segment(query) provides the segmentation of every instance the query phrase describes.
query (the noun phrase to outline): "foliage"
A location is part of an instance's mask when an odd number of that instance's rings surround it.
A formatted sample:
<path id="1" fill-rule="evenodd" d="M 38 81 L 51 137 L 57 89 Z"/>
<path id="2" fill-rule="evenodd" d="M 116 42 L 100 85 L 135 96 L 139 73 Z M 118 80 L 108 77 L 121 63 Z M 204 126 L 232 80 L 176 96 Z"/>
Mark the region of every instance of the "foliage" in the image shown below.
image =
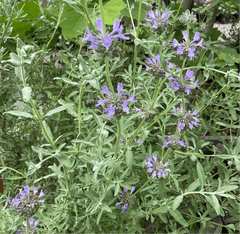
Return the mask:
<path id="1" fill-rule="evenodd" d="M 0 197 L 0 233 L 111 233 L 201 233 L 210 232 L 218 226 L 224 228 L 230 233 L 236 233 L 240 231 L 239 220 L 240 131 L 239 116 L 239 72 L 236 66 L 239 62 L 239 55 L 235 45 L 219 41 L 220 32 L 215 27 L 206 34 L 200 32 L 204 22 L 196 23 L 194 16 L 183 11 L 181 4 L 172 2 L 169 6 L 128 0 L 93 1 L 89 0 L 27 1 L 7 0 L 0 3 L 1 20 L 0 37 L 0 80 L 1 84 L 0 99 L 0 141 L 0 174 L 4 184 L 4 192 Z M 204 13 L 208 13 L 211 3 L 201 8 Z"/>

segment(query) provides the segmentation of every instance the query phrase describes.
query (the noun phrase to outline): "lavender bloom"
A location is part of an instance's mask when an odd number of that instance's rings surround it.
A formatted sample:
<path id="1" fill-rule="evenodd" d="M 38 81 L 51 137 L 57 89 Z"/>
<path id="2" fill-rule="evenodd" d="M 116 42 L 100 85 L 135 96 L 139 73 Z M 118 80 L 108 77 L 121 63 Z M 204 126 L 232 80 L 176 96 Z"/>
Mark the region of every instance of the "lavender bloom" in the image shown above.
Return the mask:
<path id="1" fill-rule="evenodd" d="M 168 12 L 166 9 L 165 11 L 161 16 L 159 13 L 157 8 L 155 11 L 155 15 L 153 11 L 148 11 L 147 15 L 146 13 L 146 19 L 147 17 L 146 21 L 151 23 L 152 28 L 156 30 L 160 30 L 162 26 L 166 26 L 167 24 L 166 20 L 169 16 L 168 17 Z"/>
<path id="2" fill-rule="evenodd" d="M 178 124 L 179 131 L 181 131 L 188 128 L 192 130 L 193 130 L 194 126 L 197 127 L 201 124 L 197 123 L 201 121 L 198 119 L 199 115 L 197 115 L 198 111 L 196 108 L 193 112 L 191 111 L 187 111 L 183 109 L 183 105 L 181 103 L 180 108 L 178 107 L 173 111 L 173 115 L 177 116 L 179 121 L 179 126 Z"/>
<path id="3" fill-rule="evenodd" d="M 10 198 L 8 201 L 10 205 L 10 209 L 11 208 L 15 206 L 15 209 L 16 213 L 21 214 L 23 214 L 27 216 L 31 216 L 35 213 L 36 213 L 42 202 L 43 204 L 44 200 L 39 199 L 44 196 L 45 196 L 44 191 L 43 193 L 42 189 L 38 196 L 35 194 L 39 191 L 38 190 L 35 186 L 33 192 L 30 192 L 30 187 L 27 185 L 24 189 L 24 191 L 21 190 L 23 189 L 19 189 L 19 194 L 16 195 L 14 200 L 13 198 L 11 202 Z"/>
<path id="4" fill-rule="evenodd" d="M 131 191 L 129 194 L 128 189 L 124 188 L 123 189 L 123 194 L 122 192 L 119 196 L 123 199 L 120 202 L 116 203 L 116 207 L 119 207 L 120 204 L 123 204 L 122 209 L 122 213 L 123 213 L 128 210 L 128 209 L 130 206 L 134 201 L 130 198 L 132 194 L 135 189 L 135 188 L 133 185 Z M 136 196 L 132 196 L 135 198 L 136 200 Z"/>
<path id="5" fill-rule="evenodd" d="M 198 46 L 199 47 L 206 49 L 205 48 L 202 44 L 203 42 L 203 38 L 199 41 L 200 38 L 200 33 L 198 32 L 196 32 L 192 41 L 191 42 L 189 38 L 188 40 L 188 35 L 187 30 L 186 30 L 182 32 L 184 41 L 181 43 L 180 43 L 175 39 L 174 39 L 172 44 L 174 48 L 177 47 L 178 47 L 177 51 L 177 55 L 182 55 L 185 51 L 185 54 L 187 54 L 190 60 L 191 60 L 196 57 L 195 52 Z M 189 43 L 188 45 L 188 41 L 189 39 Z M 200 42 L 196 43 L 198 41 Z"/>
<path id="6" fill-rule="evenodd" d="M 186 72 L 185 77 L 183 74 L 181 79 L 181 74 L 179 73 L 176 75 L 171 74 L 171 76 L 168 79 L 170 82 L 171 87 L 181 95 L 181 94 L 185 92 L 185 93 L 189 94 L 192 88 L 197 87 L 199 87 L 198 82 L 198 78 L 194 83 L 195 75 L 194 77 L 194 72 L 189 69 Z M 166 76 L 169 76 L 170 74 L 171 73 L 166 72 Z M 175 69 L 178 70 L 180 70 L 180 68 Z M 172 65 L 171 63 L 170 65 Z M 186 86 L 187 85 L 189 86 Z"/>
<path id="7" fill-rule="evenodd" d="M 112 32 L 111 33 L 107 32 L 105 36 L 104 33 L 102 19 L 98 18 L 96 21 L 97 29 L 100 33 L 96 36 L 92 35 L 90 31 L 89 27 L 87 27 L 87 33 L 86 37 L 81 40 L 84 41 L 91 41 L 91 45 L 87 48 L 96 50 L 99 54 L 105 55 L 110 59 L 112 59 L 112 53 L 121 51 L 120 47 L 119 46 L 119 39 L 129 40 L 131 38 L 124 36 L 126 35 L 122 33 L 123 29 L 123 28 L 122 24 L 120 27 L 120 21 L 122 20 L 115 19 Z"/>
<path id="8" fill-rule="evenodd" d="M 185 24 L 196 23 L 197 21 L 196 15 L 194 15 L 192 11 L 191 14 L 189 9 L 188 9 L 184 12 L 183 12 L 182 16 L 180 18 L 180 22 L 184 23 Z"/>
<path id="9" fill-rule="evenodd" d="M 128 114 L 129 114 L 129 110 L 128 103 L 131 102 L 133 103 L 138 101 L 134 99 L 134 94 L 131 94 L 130 98 L 128 100 L 124 93 L 121 93 L 123 88 L 123 84 L 122 83 L 118 83 L 117 89 L 118 93 L 115 93 L 116 99 L 116 103 L 114 103 L 114 99 L 112 93 L 110 93 L 106 85 L 102 88 L 102 93 L 107 95 L 107 97 L 104 101 L 100 96 L 98 96 L 100 99 L 96 105 L 96 107 L 97 107 L 102 104 L 104 104 L 105 109 L 105 113 L 106 111 L 108 117 L 110 118 L 114 115 L 116 111 L 119 112 L 123 111 L 124 112 Z"/>
<path id="10" fill-rule="evenodd" d="M 180 148 L 182 145 L 182 147 L 186 147 L 185 142 L 184 144 L 184 140 L 181 140 L 181 142 L 179 136 L 175 135 L 165 135 L 164 137 L 167 141 L 168 142 L 164 142 L 162 147 L 165 148 L 165 147 L 169 147 L 173 150 Z"/>
<path id="11" fill-rule="evenodd" d="M 29 222 L 30 226 L 28 230 L 28 231 L 27 233 L 27 228 L 25 227 L 22 228 L 15 233 L 17 234 L 31 234 L 36 233 L 35 227 L 38 225 L 39 221 L 37 219 L 34 223 L 34 219 L 33 218 L 29 218 Z"/>
<path id="12" fill-rule="evenodd" d="M 165 169 L 165 167 L 167 167 L 169 163 L 167 161 L 164 165 L 162 162 L 163 161 L 157 161 L 157 154 L 155 154 L 152 160 L 152 158 L 151 154 L 148 159 L 147 157 L 147 162 L 145 164 L 148 168 L 147 172 L 152 173 L 152 178 L 156 177 L 157 174 L 158 178 L 160 178 L 160 176 L 163 176 L 164 180 L 166 177 L 166 173 L 170 172 L 170 169 Z"/>

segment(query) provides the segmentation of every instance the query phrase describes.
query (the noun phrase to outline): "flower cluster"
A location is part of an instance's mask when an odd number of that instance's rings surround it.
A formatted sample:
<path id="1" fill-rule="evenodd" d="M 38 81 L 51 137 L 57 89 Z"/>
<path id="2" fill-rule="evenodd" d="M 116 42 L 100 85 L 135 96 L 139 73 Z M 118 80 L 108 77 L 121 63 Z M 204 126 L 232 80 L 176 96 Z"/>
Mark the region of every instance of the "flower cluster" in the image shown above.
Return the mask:
<path id="1" fill-rule="evenodd" d="M 156 55 L 158 56 L 154 56 L 151 58 L 147 58 L 146 63 L 152 66 L 146 66 L 146 71 L 149 71 L 150 70 L 154 76 L 157 76 L 164 77 L 165 73 L 165 70 L 161 68 L 160 61 L 160 54 Z"/>
<path id="2" fill-rule="evenodd" d="M 33 188 L 33 192 L 30 192 L 30 187 L 27 185 L 24 189 L 24 191 L 21 190 L 23 189 L 19 189 L 20 193 L 15 196 L 15 199 L 12 199 L 12 201 L 9 199 L 10 208 L 12 208 L 14 205 L 16 213 L 21 214 L 23 214 L 27 216 L 31 216 L 35 213 L 36 213 L 42 202 L 43 204 L 44 200 L 39 199 L 44 196 L 46 195 L 44 193 L 41 189 L 41 191 L 37 197 L 36 194 L 38 192 L 38 188 L 36 187 Z"/>
<path id="3" fill-rule="evenodd" d="M 35 220 L 35 223 L 33 218 L 29 218 L 29 222 L 30 226 L 28 230 L 28 231 L 27 233 L 27 228 L 25 227 L 22 228 L 15 233 L 18 234 L 31 234 L 35 233 L 35 227 L 38 225 L 39 221 L 37 220 Z"/>
<path id="4" fill-rule="evenodd" d="M 157 154 L 155 154 L 152 160 L 152 156 L 151 155 L 147 158 L 147 162 L 145 164 L 148 168 L 147 172 L 152 173 L 152 178 L 156 177 L 157 174 L 158 178 L 160 178 L 160 176 L 163 176 L 164 180 L 166 177 L 166 173 L 170 172 L 170 169 L 166 168 L 167 167 L 169 163 L 167 161 L 164 165 L 162 162 L 163 161 L 157 161 Z"/>
<path id="5" fill-rule="evenodd" d="M 192 11 L 191 14 L 189 9 L 188 9 L 184 12 L 183 13 L 179 20 L 181 22 L 184 24 L 196 23 L 197 22 L 197 18 L 196 17 L 193 13 Z"/>
<path id="6" fill-rule="evenodd" d="M 184 92 L 185 92 L 188 94 L 189 94 L 191 89 L 196 86 L 197 87 L 199 87 L 198 82 L 198 78 L 194 83 L 193 81 L 195 77 L 194 74 L 194 72 L 189 69 L 187 69 L 185 76 L 184 76 L 179 73 L 177 75 L 173 75 L 173 74 L 167 79 L 170 80 L 170 84 L 172 88 L 176 91 L 178 91 L 180 95 Z M 169 63 L 169 68 L 172 68 L 173 66 L 173 64 L 171 63 Z M 168 76 L 171 74 L 167 72 L 166 71 L 166 76 Z M 178 70 L 180 70 L 180 68 L 175 69 Z"/>
<path id="7" fill-rule="evenodd" d="M 100 99 L 96 105 L 97 107 L 102 104 L 104 104 L 105 108 L 105 111 L 110 119 L 115 113 L 115 111 L 122 111 L 128 114 L 129 114 L 129 111 L 128 102 L 132 102 L 133 103 L 138 101 L 134 99 L 134 94 L 131 94 L 130 98 L 128 100 L 126 96 L 125 95 L 127 94 L 121 93 L 121 92 L 123 88 L 123 84 L 122 83 L 118 83 L 117 88 L 118 93 L 115 94 L 116 99 L 116 103 L 114 102 L 114 98 L 112 94 L 112 93 L 109 92 L 107 86 L 105 85 L 102 89 L 102 93 L 107 95 L 107 97 L 104 101 L 100 96 L 98 96 Z"/>
<path id="8" fill-rule="evenodd" d="M 115 19 L 112 32 L 111 33 L 107 32 L 105 36 L 103 26 L 102 19 L 98 18 L 96 21 L 97 28 L 100 33 L 96 36 L 92 35 L 90 30 L 88 26 L 87 29 L 87 33 L 86 37 L 82 39 L 82 41 L 86 41 L 87 40 L 91 42 L 91 45 L 87 48 L 92 49 L 96 51 L 100 54 L 104 55 L 104 54 L 110 59 L 114 58 L 113 57 L 113 53 L 121 51 L 121 49 L 119 46 L 119 39 L 123 39 L 128 40 L 131 38 L 124 36 L 126 35 L 122 33 L 123 29 L 123 28 L 122 24 L 120 27 L 120 20 Z"/>
<path id="9" fill-rule="evenodd" d="M 184 140 L 180 140 L 179 136 L 177 135 L 165 135 L 164 137 L 167 142 L 163 142 L 163 146 L 162 146 L 163 148 L 168 147 L 174 150 L 175 149 L 177 149 L 181 147 L 181 146 L 186 147 Z"/>
<path id="10" fill-rule="evenodd" d="M 151 23 L 152 28 L 156 30 L 160 30 L 162 26 L 166 26 L 167 24 L 166 20 L 169 16 L 168 17 L 168 12 L 166 9 L 165 12 L 161 15 L 160 16 L 158 9 L 156 9 L 154 14 L 154 11 L 148 11 L 146 15 L 146 21 Z"/>
<path id="11" fill-rule="evenodd" d="M 189 58 L 191 60 L 196 57 L 195 52 L 196 48 L 199 47 L 206 49 L 205 48 L 202 44 L 203 42 L 203 38 L 199 41 L 200 38 L 200 33 L 198 32 L 196 32 L 192 41 L 189 41 L 191 40 L 187 37 L 189 36 L 187 30 L 186 30 L 182 32 L 184 41 L 181 43 L 180 43 L 175 39 L 174 39 L 172 44 L 174 48 L 177 47 L 178 47 L 177 51 L 177 55 L 187 54 L 187 55 Z M 196 43 L 198 41 L 200 42 Z"/>
<path id="12" fill-rule="evenodd" d="M 133 185 L 131 191 L 129 194 L 128 189 L 124 188 L 123 189 L 123 193 L 120 194 L 119 196 L 120 196 L 122 200 L 120 202 L 116 203 L 116 207 L 119 207 L 120 204 L 123 204 L 122 209 L 122 211 L 123 213 L 128 210 L 128 209 L 133 202 L 130 197 L 131 197 L 133 192 L 135 189 L 135 188 Z M 132 196 L 135 198 L 136 200 L 136 196 Z"/>
<path id="13" fill-rule="evenodd" d="M 181 104 L 180 108 L 178 107 L 174 110 L 173 111 L 173 115 L 177 116 L 179 120 L 178 129 L 179 127 L 179 132 L 187 128 L 188 126 L 192 131 L 195 125 L 195 127 L 198 127 L 199 125 L 198 121 L 199 122 L 200 122 L 198 118 L 199 116 L 198 114 L 197 116 L 198 111 L 196 108 L 193 112 L 191 111 L 187 111 L 183 109 L 183 105 Z"/>

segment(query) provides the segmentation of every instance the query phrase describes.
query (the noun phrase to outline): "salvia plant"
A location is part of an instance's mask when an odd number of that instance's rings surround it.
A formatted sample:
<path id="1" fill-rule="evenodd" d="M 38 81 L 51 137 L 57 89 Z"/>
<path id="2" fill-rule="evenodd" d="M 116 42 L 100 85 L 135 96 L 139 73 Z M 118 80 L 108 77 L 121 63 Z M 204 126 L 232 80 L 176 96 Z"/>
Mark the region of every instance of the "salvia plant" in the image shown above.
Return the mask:
<path id="1" fill-rule="evenodd" d="M 240 82 L 238 44 L 218 40 L 221 33 L 218 28 L 211 28 L 212 11 L 217 9 L 218 4 L 224 4 L 224 0 L 200 1 L 151 1 L 131 0 L 85 1 L 47 0 L 29 1 L 0 1 L 0 96 L 0 142 L 0 233 L 32 234 L 37 233 L 239 233 L 240 198 L 239 193 L 240 160 L 239 87 Z M 238 6 L 235 0 L 231 0 L 231 4 Z"/>

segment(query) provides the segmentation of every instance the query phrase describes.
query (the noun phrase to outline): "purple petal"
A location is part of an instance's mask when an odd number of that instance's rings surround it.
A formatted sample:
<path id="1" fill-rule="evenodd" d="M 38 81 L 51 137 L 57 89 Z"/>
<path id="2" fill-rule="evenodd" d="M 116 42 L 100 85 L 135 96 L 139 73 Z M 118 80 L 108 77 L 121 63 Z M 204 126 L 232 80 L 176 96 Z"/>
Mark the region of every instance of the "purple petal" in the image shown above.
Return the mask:
<path id="1" fill-rule="evenodd" d="M 205 49 L 206 48 L 202 45 L 203 41 L 203 38 L 202 38 L 199 43 L 198 43 L 194 46 L 198 46 L 201 47 Z"/>
<path id="2" fill-rule="evenodd" d="M 102 44 L 105 48 L 106 46 L 106 50 L 107 52 L 110 47 L 112 42 L 111 36 L 107 35 L 104 37 L 104 43 Z"/>
<path id="3" fill-rule="evenodd" d="M 135 186 L 132 186 L 131 193 L 132 195 L 132 193 L 135 189 Z"/>
<path id="4" fill-rule="evenodd" d="M 164 165 L 164 167 L 168 166 L 169 164 L 168 160 Z"/>
<path id="5" fill-rule="evenodd" d="M 103 24 L 102 23 L 102 19 L 101 18 L 97 18 L 96 22 L 97 28 L 104 36 Z"/>
<path id="6" fill-rule="evenodd" d="M 154 168 L 148 168 L 147 172 L 150 173 L 152 173 L 153 169 Z"/>
<path id="7" fill-rule="evenodd" d="M 173 39 L 173 47 L 180 46 L 181 44 L 175 39 Z"/>
<path id="8" fill-rule="evenodd" d="M 105 108 L 105 112 L 106 112 L 108 117 L 111 118 L 115 113 L 115 107 L 111 107 L 111 105 L 109 108 Z"/>
<path id="9" fill-rule="evenodd" d="M 34 221 L 34 219 L 33 218 L 29 218 L 29 223 L 31 227 Z"/>
<path id="10" fill-rule="evenodd" d="M 182 32 L 184 40 L 187 41 L 187 37 L 188 35 L 187 30 L 186 30 Z"/>
<path id="11" fill-rule="evenodd" d="M 94 39 L 99 39 L 97 37 L 92 35 L 90 30 L 88 26 L 87 29 L 87 34 L 85 38 L 82 38 L 82 41 L 84 41 L 88 40 L 92 42 L 93 42 Z"/>
<path id="12" fill-rule="evenodd" d="M 102 93 L 104 94 L 108 94 L 106 95 L 110 96 L 107 86 L 105 85 L 102 89 Z"/>
<path id="13" fill-rule="evenodd" d="M 110 35 L 112 35 L 117 32 L 119 32 L 120 21 L 122 20 L 115 19 L 113 27 L 113 30 Z"/>
<path id="14" fill-rule="evenodd" d="M 162 145 L 163 148 L 168 146 L 169 142 L 163 142 L 163 147 Z"/>
<path id="15" fill-rule="evenodd" d="M 34 194 L 36 194 L 38 192 L 38 188 L 36 187 L 34 187 L 33 190 L 34 190 Z"/>
<path id="16" fill-rule="evenodd" d="M 198 111 L 196 108 L 192 113 L 192 115 L 197 115 Z"/>
<path id="17" fill-rule="evenodd" d="M 179 88 L 179 83 L 177 82 L 172 82 L 171 80 L 170 84 L 174 89 L 175 90 L 177 91 Z"/>
<path id="18" fill-rule="evenodd" d="M 128 115 L 129 113 L 129 107 L 127 106 L 128 102 L 127 100 L 124 100 L 124 102 L 122 106 L 123 107 L 123 111 L 127 113 Z"/>
<path id="19" fill-rule="evenodd" d="M 198 78 L 196 81 L 191 84 L 196 85 L 194 86 L 199 87 L 198 82 Z"/>
<path id="20" fill-rule="evenodd" d="M 164 19 L 164 20 L 168 18 L 168 11 L 166 9 L 165 11 L 162 15 L 162 19 Z"/>
<path id="21" fill-rule="evenodd" d="M 96 105 L 96 107 L 97 107 L 103 103 L 107 102 L 107 100 L 103 100 L 98 94 L 98 96 L 100 99 Z"/>
<path id="22" fill-rule="evenodd" d="M 122 202 L 123 201 L 116 203 L 116 207 L 120 207 L 119 206 Z"/>
<path id="23" fill-rule="evenodd" d="M 186 76 L 185 76 L 187 79 L 188 80 L 195 77 L 194 74 L 194 72 L 189 69 L 187 69 Z"/>
<path id="24" fill-rule="evenodd" d="M 36 220 L 34 226 L 33 227 L 35 228 L 39 222 L 40 221 Z"/>
<path id="25" fill-rule="evenodd" d="M 126 192 L 129 190 L 127 188 L 123 188 L 123 191 Z"/>
<path id="26" fill-rule="evenodd" d="M 190 49 L 188 55 L 188 56 L 190 59 L 191 61 L 195 56 L 196 58 L 194 51 L 195 53 L 195 48 L 194 47 Z"/>
<path id="27" fill-rule="evenodd" d="M 176 54 L 178 55 L 183 54 L 184 50 L 181 46 L 182 45 L 178 45 L 178 48 Z"/>
<path id="28" fill-rule="evenodd" d="M 185 124 L 180 122 L 179 121 L 178 129 L 179 127 L 179 132 L 183 130 L 185 126 Z"/>
<path id="29" fill-rule="evenodd" d="M 180 141 L 177 142 L 182 146 L 185 147 L 187 146 L 184 144 L 184 140 Z"/>
<path id="30" fill-rule="evenodd" d="M 134 100 L 135 95 L 132 93 L 129 99 L 127 99 L 128 102 L 132 102 L 133 103 L 138 101 L 136 100 Z"/>
<path id="31" fill-rule="evenodd" d="M 141 139 L 140 138 L 135 142 L 139 144 L 141 143 Z"/>
<path id="32" fill-rule="evenodd" d="M 41 191 L 38 197 L 42 197 L 46 195 L 45 194 L 41 189 Z"/>
<path id="33" fill-rule="evenodd" d="M 148 11 L 147 16 L 147 17 L 151 19 L 155 19 L 155 16 L 153 11 Z"/>
<path id="34" fill-rule="evenodd" d="M 185 89 L 185 91 L 189 96 L 190 91 L 192 87 L 191 84 L 189 87 L 188 85 Z"/>
<path id="35" fill-rule="evenodd" d="M 123 88 L 123 84 L 122 83 L 118 83 L 117 88 L 117 89 L 119 95 L 120 93 L 121 92 Z"/>
<path id="36" fill-rule="evenodd" d="M 122 208 L 122 213 L 123 213 L 128 210 L 128 207 L 126 203 Z"/>
<path id="37" fill-rule="evenodd" d="M 30 191 L 30 187 L 27 185 L 24 189 L 25 194 L 28 194 Z"/>
<path id="38" fill-rule="evenodd" d="M 156 163 L 157 159 L 157 155 L 156 153 L 153 157 L 153 158 Z"/>
<path id="39" fill-rule="evenodd" d="M 198 32 L 196 32 L 194 36 L 194 38 L 192 42 L 195 42 L 199 40 L 200 38 L 200 33 Z"/>
<path id="40" fill-rule="evenodd" d="M 153 171 L 152 176 L 152 178 L 156 177 L 156 171 Z"/>

